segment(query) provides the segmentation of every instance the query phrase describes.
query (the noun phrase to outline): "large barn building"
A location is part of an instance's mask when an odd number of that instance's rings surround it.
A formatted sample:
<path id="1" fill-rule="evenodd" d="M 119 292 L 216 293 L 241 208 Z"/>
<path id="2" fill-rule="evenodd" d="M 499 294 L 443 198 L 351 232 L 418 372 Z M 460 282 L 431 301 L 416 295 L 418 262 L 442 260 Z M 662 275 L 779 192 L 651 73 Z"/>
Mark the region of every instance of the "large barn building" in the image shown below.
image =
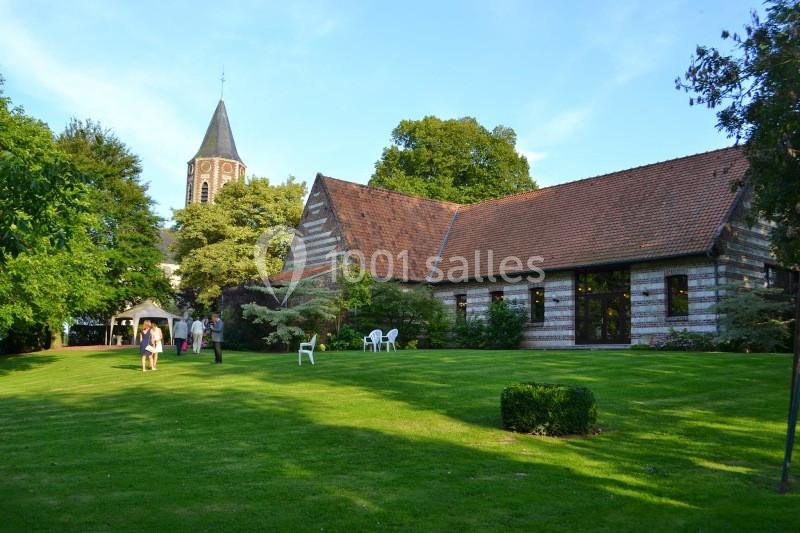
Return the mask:
<path id="1" fill-rule="evenodd" d="M 431 200 L 316 175 L 297 233 L 307 248 L 303 277 L 321 275 L 332 268 L 332 257 L 344 254 L 359 260 L 377 276 L 431 285 L 435 294 L 455 313 L 468 317 L 484 317 L 491 299 L 504 298 L 526 306 L 529 316 L 523 347 L 613 346 L 648 343 L 667 333 L 670 327 L 696 332 L 717 332 L 720 318 L 709 308 L 720 298 L 717 286 L 740 281 L 788 287 L 791 275 L 778 267 L 769 250 L 769 227 L 763 223 L 750 227 L 745 221 L 750 206 L 746 191 L 732 189 L 731 182 L 742 177 L 748 165 L 740 149 L 728 148 L 658 163 L 470 205 Z M 299 267 L 288 260 L 283 277 Z"/>

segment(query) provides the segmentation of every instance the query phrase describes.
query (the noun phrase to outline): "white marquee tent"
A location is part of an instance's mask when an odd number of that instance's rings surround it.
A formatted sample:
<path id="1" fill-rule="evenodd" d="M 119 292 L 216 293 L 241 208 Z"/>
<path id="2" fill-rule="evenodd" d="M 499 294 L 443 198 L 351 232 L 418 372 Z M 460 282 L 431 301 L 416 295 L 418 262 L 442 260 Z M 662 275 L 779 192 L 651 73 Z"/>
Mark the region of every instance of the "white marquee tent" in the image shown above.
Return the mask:
<path id="1" fill-rule="evenodd" d="M 183 317 L 171 313 L 164 310 L 151 300 L 147 300 L 111 317 L 109 323 L 110 327 L 110 331 L 108 339 L 108 345 L 112 344 L 114 329 L 116 322 L 120 320 L 133 320 L 133 335 L 132 344 L 136 344 L 137 334 L 140 320 L 145 319 L 167 319 L 169 327 L 170 343 L 168 344 L 172 344 L 173 321 L 178 320 L 182 320 Z"/>

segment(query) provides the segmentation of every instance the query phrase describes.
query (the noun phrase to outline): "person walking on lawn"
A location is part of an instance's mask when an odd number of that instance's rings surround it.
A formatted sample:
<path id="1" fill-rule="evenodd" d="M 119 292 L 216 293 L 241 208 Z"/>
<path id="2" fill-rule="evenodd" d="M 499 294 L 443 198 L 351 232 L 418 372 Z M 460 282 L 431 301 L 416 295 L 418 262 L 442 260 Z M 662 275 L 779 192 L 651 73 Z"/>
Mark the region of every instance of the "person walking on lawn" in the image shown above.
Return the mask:
<path id="1" fill-rule="evenodd" d="M 176 349 L 177 356 L 181 356 L 181 353 L 183 349 L 182 345 L 186 341 L 188 332 L 188 326 L 185 320 L 177 320 L 174 325 L 174 332 L 173 337 Z"/>
<path id="2" fill-rule="evenodd" d="M 199 319 L 195 319 L 191 326 L 190 330 L 192 337 L 192 343 L 193 353 L 199 354 L 201 349 L 202 344 L 202 340 L 205 329 L 203 323 Z"/>
<path id="3" fill-rule="evenodd" d="M 142 372 L 147 372 L 146 364 L 146 360 L 149 359 L 149 365 L 151 370 L 153 370 L 153 352 L 155 351 L 152 340 L 151 323 L 149 320 L 145 320 L 140 335 L 141 338 L 140 343 L 140 354 L 141 358 Z"/>
<path id="4" fill-rule="evenodd" d="M 214 364 L 222 364 L 222 357 L 221 346 L 223 339 L 223 329 L 224 325 L 218 314 L 212 314 L 211 327 L 212 341 L 214 349 L 215 359 Z"/>
<path id="5" fill-rule="evenodd" d="M 155 348 L 155 352 L 153 354 L 151 366 L 151 370 L 157 370 L 157 366 L 159 354 L 163 352 L 163 333 L 161 329 L 157 324 L 153 324 L 151 332 L 152 338 L 152 343 Z"/>

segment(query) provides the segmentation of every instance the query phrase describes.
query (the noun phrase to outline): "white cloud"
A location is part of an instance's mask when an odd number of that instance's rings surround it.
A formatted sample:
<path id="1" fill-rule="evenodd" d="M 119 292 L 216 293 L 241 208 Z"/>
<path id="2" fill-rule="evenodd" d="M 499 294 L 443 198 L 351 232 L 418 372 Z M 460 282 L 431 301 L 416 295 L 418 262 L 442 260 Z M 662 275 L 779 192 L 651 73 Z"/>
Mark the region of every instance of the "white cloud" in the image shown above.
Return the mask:
<path id="1" fill-rule="evenodd" d="M 544 152 L 540 152 L 531 150 L 524 149 L 517 145 L 517 152 L 525 157 L 531 165 L 536 162 L 543 159 L 548 155 Z"/>
<path id="2" fill-rule="evenodd" d="M 591 115 L 591 111 L 587 108 L 576 108 L 559 113 L 547 121 L 543 129 L 544 138 L 551 143 L 558 143 L 570 137 L 583 127 Z"/>
<path id="3" fill-rule="evenodd" d="M 623 2 L 612 6 L 606 5 L 596 13 L 598 18 L 587 23 L 586 37 L 588 44 L 585 53 L 592 57 L 609 62 L 609 76 L 607 90 L 627 84 L 657 69 L 659 64 L 667 57 L 674 42 L 678 28 L 675 22 L 680 15 L 678 11 L 682 2 L 663 1 L 658 3 L 646 2 Z"/>
<path id="4" fill-rule="evenodd" d="M 84 56 L 68 61 L 58 57 L 58 51 L 48 49 L 7 11 L 0 15 L 0 53 L 2 70 L 24 83 L 31 92 L 63 111 L 65 117 L 90 118 L 98 120 L 104 127 L 111 128 L 136 154 L 148 154 L 143 158 L 145 179 L 162 184 L 160 196 L 156 187 L 151 192 L 156 199 L 170 189 L 178 191 L 168 199 L 182 199 L 186 160 L 192 155 L 199 133 L 187 126 L 162 96 L 152 77 L 145 77 L 136 70 L 120 70 L 113 67 L 101 68 L 94 66 Z M 57 124 L 52 127 L 58 131 L 62 125 Z M 160 209 L 163 215 L 167 215 L 166 209 Z"/>

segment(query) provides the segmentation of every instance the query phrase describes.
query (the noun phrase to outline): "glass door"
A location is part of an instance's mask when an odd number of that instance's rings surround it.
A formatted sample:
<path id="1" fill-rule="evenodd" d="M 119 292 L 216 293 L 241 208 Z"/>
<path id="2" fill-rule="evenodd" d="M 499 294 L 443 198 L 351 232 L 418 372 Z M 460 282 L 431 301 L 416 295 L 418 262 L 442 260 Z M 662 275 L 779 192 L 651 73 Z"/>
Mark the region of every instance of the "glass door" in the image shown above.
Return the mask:
<path id="1" fill-rule="evenodd" d="M 630 344 L 630 274 L 628 268 L 619 270 L 593 271 L 581 271 L 576 274 L 576 306 L 575 323 L 577 344 Z"/>

